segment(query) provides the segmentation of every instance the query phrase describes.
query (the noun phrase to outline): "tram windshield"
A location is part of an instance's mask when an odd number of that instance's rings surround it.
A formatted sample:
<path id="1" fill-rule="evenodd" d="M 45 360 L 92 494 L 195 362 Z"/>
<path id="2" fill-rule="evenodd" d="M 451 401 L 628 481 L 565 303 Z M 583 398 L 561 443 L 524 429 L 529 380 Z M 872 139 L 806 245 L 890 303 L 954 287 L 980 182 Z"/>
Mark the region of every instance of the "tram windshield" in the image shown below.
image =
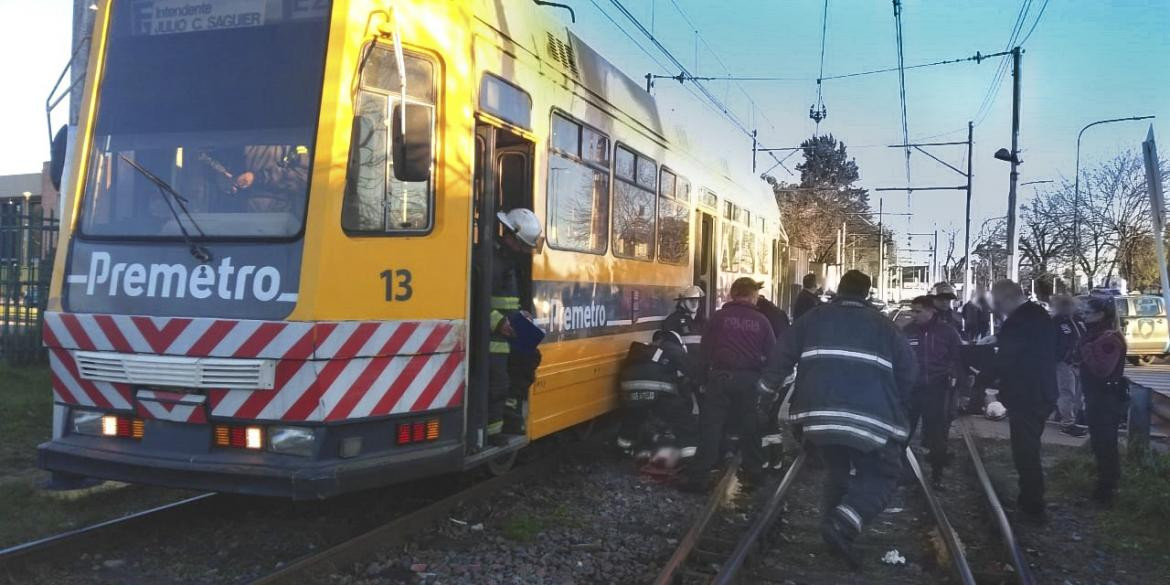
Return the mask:
<path id="1" fill-rule="evenodd" d="M 123 0 L 114 2 L 80 225 L 86 237 L 181 238 L 185 231 L 195 238 L 287 238 L 301 233 L 307 201 L 309 170 L 319 109 L 330 8 L 330 0 Z M 174 190 L 149 179 L 144 169 Z"/>

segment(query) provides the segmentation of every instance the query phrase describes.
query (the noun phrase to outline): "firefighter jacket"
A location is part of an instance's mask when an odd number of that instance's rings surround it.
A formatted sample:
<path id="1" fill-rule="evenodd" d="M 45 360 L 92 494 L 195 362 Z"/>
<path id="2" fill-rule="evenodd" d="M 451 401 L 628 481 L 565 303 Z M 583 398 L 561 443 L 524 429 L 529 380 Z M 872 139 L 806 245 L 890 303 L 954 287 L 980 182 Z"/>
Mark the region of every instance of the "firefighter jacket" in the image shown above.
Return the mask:
<path id="1" fill-rule="evenodd" d="M 688 352 L 692 354 L 697 354 L 702 338 L 702 328 L 700 322 L 688 311 L 680 305 L 663 321 L 661 328 L 665 331 L 670 331 L 679 335 Z"/>
<path id="2" fill-rule="evenodd" d="M 937 315 L 924 325 L 909 323 L 904 329 L 907 340 L 915 355 L 918 368 L 917 373 L 917 384 L 921 386 L 934 386 L 947 383 L 952 378 L 957 380 L 963 376 L 961 352 L 962 344 L 961 338 L 952 326 L 940 319 L 941 315 Z"/>
<path id="3" fill-rule="evenodd" d="M 685 385 L 680 384 L 686 376 L 690 366 L 686 347 L 682 344 L 680 336 L 672 332 L 666 332 L 659 340 L 649 344 L 638 342 L 632 343 L 619 375 L 623 403 L 629 405 L 650 404 L 662 395 L 683 396 Z"/>
<path id="4" fill-rule="evenodd" d="M 519 288 L 517 275 L 515 254 L 497 241 L 494 245 L 494 256 L 492 266 L 492 279 L 490 324 L 492 333 L 490 344 L 490 353 L 497 354 L 510 354 L 510 346 L 507 339 L 498 333 L 503 320 L 511 318 L 513 314 L 520 310 Z"/>
<path id="5" fill-rule="evenodd" d="M 869 452 L 890 442 L 903 443 L 908 441 L 907 406 L 916 374 L 915 359 L 907 341 L 890 320 L 859 298 L 837 296 L 832 302 L 814 308 L 793 324 L 771 353 L 759 384 L 762 390 L 777 393 L 787 376 L 799 365 L 790 404 L 790 418 L 800 429 L 803 437 L 817 444 L 842 445 Z"/>

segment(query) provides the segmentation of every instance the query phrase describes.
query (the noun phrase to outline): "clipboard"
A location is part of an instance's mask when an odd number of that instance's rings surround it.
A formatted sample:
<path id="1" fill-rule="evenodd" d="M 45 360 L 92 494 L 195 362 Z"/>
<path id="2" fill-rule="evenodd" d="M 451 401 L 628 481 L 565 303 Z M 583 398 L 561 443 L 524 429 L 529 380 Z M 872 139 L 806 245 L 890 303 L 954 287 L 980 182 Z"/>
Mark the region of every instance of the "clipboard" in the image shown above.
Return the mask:
<path id="1" fill-rule="evenodd" d="M 532 353 L 543 340 L 546 334 L 527 316 L 522 312 L 517 311 L 508 318 L 515 336 L 509 339 L 510 348 L 513 352 L 522 353 Z"/>

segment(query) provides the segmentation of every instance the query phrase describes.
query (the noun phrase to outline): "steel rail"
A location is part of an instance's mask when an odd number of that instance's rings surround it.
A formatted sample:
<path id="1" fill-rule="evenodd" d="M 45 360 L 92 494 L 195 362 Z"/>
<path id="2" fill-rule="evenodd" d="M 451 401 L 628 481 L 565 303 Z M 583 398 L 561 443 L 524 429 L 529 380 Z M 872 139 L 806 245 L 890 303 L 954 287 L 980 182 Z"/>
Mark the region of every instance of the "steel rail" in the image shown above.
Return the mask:
<path id="1" fill-rule="evenodd" d="M 205 493 L 199 495 L 80 528 L 5 548 L 0 550 L 0 567 L 7 567 L 13 564 L 28 562 L 34 557 L 43 555 L 51 551 L 56 551 L 61 547 L 96 538 L 113 530 L 123 530 L 142 525 L 173 513 L 190 511 L 194 505 L 208 501 L 219 494 L 213 493 Z"/>
<path id="2" fill-rule="evenodd" d="M 904 452 L 908 462 L 923 491 L 931 511 L 940 530 L 940 534 L 948 550 L 954 570 L 960 581 L 965 585 L 976 585 L 976 581 L 968 563 L 956 533 L 949 521 L 941 505 L 934 494 L 925 478 L 916 456 L 908 446 Z"/>
<path id="3" fill-rule="evenodd" d="M 1005 512 L 987 472 L 977 446 L 965 420 L 961 420 L 959 426 L 960 430 L 969 453 L 977 475 L 1002 537 L 1021 585 L 1033 585 L 1034 581 L 1027 561 L 1010 525 Z"/>
<path id="4" fill-rule="evenodd" d="M 300 584 L 313 582 L 313 575 L 320 570 L 333 567 L 344 567 L 404 541 L 408 538 L 416 535 L 418 531 L 446 518 L 451 511 L 461 504 L 485 499 L 509 487 L 538 476 L 547 474 L 560 459 L 559 451 L 534 462 L 516 468 L 507 474 L 478 483 L 467 489 L 388 522 L 355 537 L 316 553 L 305 556 L 272 573 L 251 581 L 249 585 Z"/>
<path id="5" fill-rule="evenodd" d="M 779 485 L 770 497 L 761 513 L 740 540 L 728 560 L 724 563 L 712 583 L 719 585 L 727 585 L 734 583 L 738 572 L 755 548 L 762 536 L 768 532 L 778 517 L 781 510 L 781 505 L 787 492 L 794 482 L 797 475 L 805 462 L 806 452 L 802 450 L 790 465 Z"/>
<path id="6" fill-rule="evenodd" d="M 741 457 L 737 455 L 730 463 L 703 508 L 696 514 L 695 519 L 670 558 L 654 581 L 654 585 L 671 585 L 677 573 L 684 565 L 697 544 L 705 529 L 715 512 L 724 502 L 740 465 Z"/>

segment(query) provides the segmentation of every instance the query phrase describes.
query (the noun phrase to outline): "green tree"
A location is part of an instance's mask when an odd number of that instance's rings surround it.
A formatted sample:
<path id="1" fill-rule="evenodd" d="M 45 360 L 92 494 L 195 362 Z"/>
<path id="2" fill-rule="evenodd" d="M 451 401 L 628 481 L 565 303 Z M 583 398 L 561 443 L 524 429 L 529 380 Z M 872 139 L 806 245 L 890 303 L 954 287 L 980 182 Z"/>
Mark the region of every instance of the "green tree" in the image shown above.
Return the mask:
<path id="1" fill-rule="evenodd" d="M 804 159 L 796 168 L 801 174 L 801 182 L 795 185 L 779 181 L 772 177 L 764 177 L 772 186 L 791 245 L 808 250 L 812 262 L 825 263 L 835 261 L 838 229 L 848 221 L 848 234 L 877 234 L 875 222 L 866 223 L 863 219 L 873 211 L 869 208 L 867 191 L 853 186 L 860 176 L 856 161 L 848 156 L 846 145 L 830 135 L 809 137 L 801 145 Z M 878 239 L 876 235 L 858 242 L 858 259 L 869 256 L 865 251 L 877 249 Z"/>

